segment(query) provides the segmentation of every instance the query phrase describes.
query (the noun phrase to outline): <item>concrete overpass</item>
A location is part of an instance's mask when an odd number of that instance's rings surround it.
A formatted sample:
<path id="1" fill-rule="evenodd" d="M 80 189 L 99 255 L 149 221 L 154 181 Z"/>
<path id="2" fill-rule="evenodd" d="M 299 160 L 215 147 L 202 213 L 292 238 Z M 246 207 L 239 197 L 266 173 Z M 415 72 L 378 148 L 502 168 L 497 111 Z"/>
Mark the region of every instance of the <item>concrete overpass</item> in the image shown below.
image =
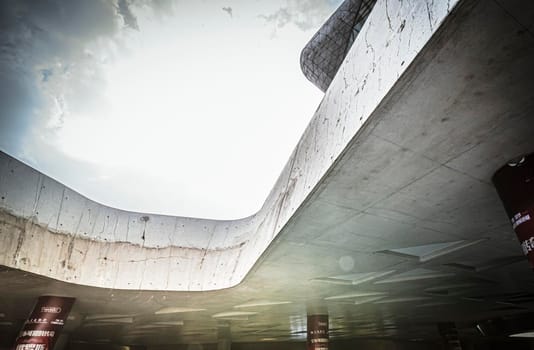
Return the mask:
<path id="1" fill-rule="evenodd" d="M 526 1 L 467 0 L 459 1 L 384 1 L 377 1 L 260 212 L 236 221 L 219 221 L 128 212 L 98 204 L 3 153 L 0 158 L 0 334 L 5 348 L 11 345 L 38 295 L 66 295 L 77 299 L 64 333 L 65 349 L 128 347 L 154 349 L 220 345 L 223 338 L 237 348 L 302 347 L 306 336 L 306 315 L 329 314 L 332 347 L 393 348 L 427 348 L 441 342 L 437 324 L 454 323 L 466 344 L 507 341 L 506 331 L 493 338 L 483 337 L 478 330 L 491 320 L 512 320 L 527 316 L 534 304 L 534 279 L 491 181 L 493 173 L 510 159 L 534 151 L 534 5 Z"/>

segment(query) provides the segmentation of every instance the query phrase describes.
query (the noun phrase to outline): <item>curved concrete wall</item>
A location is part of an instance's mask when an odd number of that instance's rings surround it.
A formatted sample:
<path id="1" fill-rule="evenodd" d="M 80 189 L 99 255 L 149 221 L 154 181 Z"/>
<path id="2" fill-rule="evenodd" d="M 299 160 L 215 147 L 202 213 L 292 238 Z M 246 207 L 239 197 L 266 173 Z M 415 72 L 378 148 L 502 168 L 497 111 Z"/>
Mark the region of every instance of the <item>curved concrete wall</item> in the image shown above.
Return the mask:
<path id="1" fill-rule="evenodd" d="M 321 184 L 321 180 L 358 132 L 360 128 L 450 12 L 457 1 L 440 2 L 428 1 L 408 2 L 390 0 L 377 3 L 328 90 L 323 100 L 260 211 L 251 217 L 233 221 L 219 221 L 129 212 L 104 206 L 88 199 L 5 154 L 0 154 L 0 264 L 69 282 L 106 288 L 193 291 L 213 290 L 231 287 L 241 282 L 269 245 L 300 207 L 305 210 L 307 196 Z"/>

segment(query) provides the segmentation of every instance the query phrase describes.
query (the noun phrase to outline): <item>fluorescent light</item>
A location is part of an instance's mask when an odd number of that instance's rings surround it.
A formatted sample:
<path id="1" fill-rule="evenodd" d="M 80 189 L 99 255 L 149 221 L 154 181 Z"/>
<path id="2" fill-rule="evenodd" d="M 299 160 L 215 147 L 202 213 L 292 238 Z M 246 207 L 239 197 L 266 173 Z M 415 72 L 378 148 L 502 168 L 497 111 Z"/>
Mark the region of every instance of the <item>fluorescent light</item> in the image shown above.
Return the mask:
<path id="1" fill-rule="evenodd" d="M 426 300 L 431 299 L 428 297 L 401 297 L 397 298 L 394 298 L 382 300 L 374 302 L 374 304 L 387 304 L 394 303 L 409 302 L 413 301 Z"/>
<path id="2" fill-rule="evenodd" d="M 432 302 L 421 304 L 416 305 L 415 307 L 418 308 L 422 308 L 440 306 L 456 304 L 454 301 L 438 301 L 436 302 Z"/>
<path id="3" fill-rule="evenodd" d="M 166 328 L 172 326 L 177 326 L 173 324 L 167 324 L 151 323 L 153 324 L 140 325 L 135 327 L 136 330 L 140 329 L 145 330 L 157 329 L 162 328 Z M 183 325 L 183 321 L 181 324 Z"/>
<path id="4" fill-rule="evenodd" d="M 277 301 L 261 300 L 257 300 L 259 301 L 254 301 L 241 304 L 234 306 L 234 308 L 246 308 L 253 307 L 268 306 L 281 305 L 293 303 L 290 301 Z"/>
<path id="5" fill-rule="evenodd" d="M 328 277 L 315 278 L 310 281 L 314 282 L 319 282 L 331 284 L 344 285 L 357 285 L 380 278 L 393 273 L 397 271 L 391 269 L 390 271 L 378 272 L 372 272 L 351 274 Z"/>
<path id="6" fill-rule="evenodd" d="M 85 321 L 95 320 L 104 319 L 116 319 L 121 318 L 132 317 L 132 315 L 124 314 L 92 314 L 94 315 L 89 315 L 85 317 Z"/>
<path id="7" fill-rule="evenodd" d="M 179 326 L 184 325 L 184 321 L 180 321 L 182 320 L 178 321 L 160 321 L 152 323 L 155 325 L 175 326 Z"/>
<path id="8" fill-rule="evenodd" d="M 113 326 L 117 326 L 121 324 L 117 323 L 100 322 L 96 323 L 85 324 L 81 327 L 98 327 Z"/>
<path id="9" fill-rule="evenodd" d="M 373 296 L 381 296 L 387 294 L 383 292 L 353 292 L 355 293 L 350 293 L 333 296 L 327 297 L 326 296 L 325 300 L 335 300 L 344 299 L 357 298 Z"/>
<path id="10" fill-rule="evenodd" d="M 100 323 L 111 323 L 126 324 L 133 323 L 133 317 L 126 317 L 122 318 L 113 318 L 97 319 L 93 320 L 93 322 Z"/>
<path id="11" fill-rule="evenodd" d="M 385 297 L 383 296 L 377 296 L 373 297 L 366 297 L 360 298 L 355 301 L 354 300 L 354 305 L 360 305 L 378 300 L 379 300 Z"/>
<path id="12" fill-rule="evenodd" d="M 213 318 L 226 318 L 241 317 L 245 316 L 246 317 L 250 316 L 255 315 L 258 313 L 256 312 L 236 311 L 230 311 L 228 312 L 223 312 L 212 315 Z"/>
<path id="13" fill-rule="evenodd" d="M 534 338 L 534 331 L 528 331 L 530 332 L 526 332 L 514 334 L 510 335 L 510 337 L 514 337 L 529 338 Z"/>
<path id="14" fill-rule="evenodd" d="M 402 282 L 413 281 L 428 279 L 444 277 L 449 277 L 454 276 L 454 273 L 450 273 L 446 272 L 438 271 L 422 268 L 417 268 L 406 272 L 380 281 L 375 282 L 375 284 L 381 284 Z"/>
<path id="15" fill-rule="evenodd" d="M 425 262 L 468 247 L 482 242 L 488 239 L 484 238 L 473 241 L 464 240 L 449 242 L 428 244 L 424 245 L 402 248 L 390 249 L 377 252 L 381 253 L 415 258 L 421 262 Z"/>
<path id="16" fill-rule="evenodd" d="M 155 314 L 163 314 L 180 313 L 195 312 L 204 311 L 207 309 L 198 308 L 178 307 L 165 307 L 155 312 Z"/>

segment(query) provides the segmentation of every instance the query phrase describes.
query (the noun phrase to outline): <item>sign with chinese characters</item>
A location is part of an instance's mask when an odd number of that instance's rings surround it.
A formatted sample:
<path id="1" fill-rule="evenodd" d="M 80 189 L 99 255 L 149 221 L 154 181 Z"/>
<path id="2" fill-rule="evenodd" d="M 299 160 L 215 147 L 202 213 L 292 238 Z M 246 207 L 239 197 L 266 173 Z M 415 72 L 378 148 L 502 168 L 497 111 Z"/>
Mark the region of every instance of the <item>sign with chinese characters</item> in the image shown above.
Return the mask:
<path id="1" fill-rule="evenodd" d="M 328 315 L 309 315 L 307 318 L 307 350 L 328 350 L 329 340 Z"/>
<path id="2" fill-rule="evenodd" d="M 534 154 L 529 154 L 511 162 L 499 169 L 494 175 L 492 180 L 502 201 L 508 215 L 511 221 L 512 226 L 517 236 L 524 254 L 527 256 L 532 268 L 534 268 Z"/>
<path id="3" fill-rule="evenodd" d="M 13 350 L 52 350 L 54 345 L 57 340 L 75 300 L 75 298 L 51 296 L 40 296 L 33 310 L 18 336 L 15 343 Z"/>

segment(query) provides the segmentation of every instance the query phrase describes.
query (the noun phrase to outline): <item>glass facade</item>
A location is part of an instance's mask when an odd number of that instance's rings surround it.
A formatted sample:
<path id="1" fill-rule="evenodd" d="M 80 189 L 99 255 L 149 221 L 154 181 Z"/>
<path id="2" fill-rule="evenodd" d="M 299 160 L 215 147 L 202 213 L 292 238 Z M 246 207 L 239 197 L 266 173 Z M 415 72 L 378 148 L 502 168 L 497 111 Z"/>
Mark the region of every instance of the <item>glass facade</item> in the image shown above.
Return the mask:
<path id="1" fill-rule="evenodd" d="M 345 0 L 312 38 L 301 52 L 300 62 L 302 70 L 307 79 L 324 92 L 326 91 L 342 63 L 352 44 L 360 31 L 376 1 L 377 0 Z"/>

